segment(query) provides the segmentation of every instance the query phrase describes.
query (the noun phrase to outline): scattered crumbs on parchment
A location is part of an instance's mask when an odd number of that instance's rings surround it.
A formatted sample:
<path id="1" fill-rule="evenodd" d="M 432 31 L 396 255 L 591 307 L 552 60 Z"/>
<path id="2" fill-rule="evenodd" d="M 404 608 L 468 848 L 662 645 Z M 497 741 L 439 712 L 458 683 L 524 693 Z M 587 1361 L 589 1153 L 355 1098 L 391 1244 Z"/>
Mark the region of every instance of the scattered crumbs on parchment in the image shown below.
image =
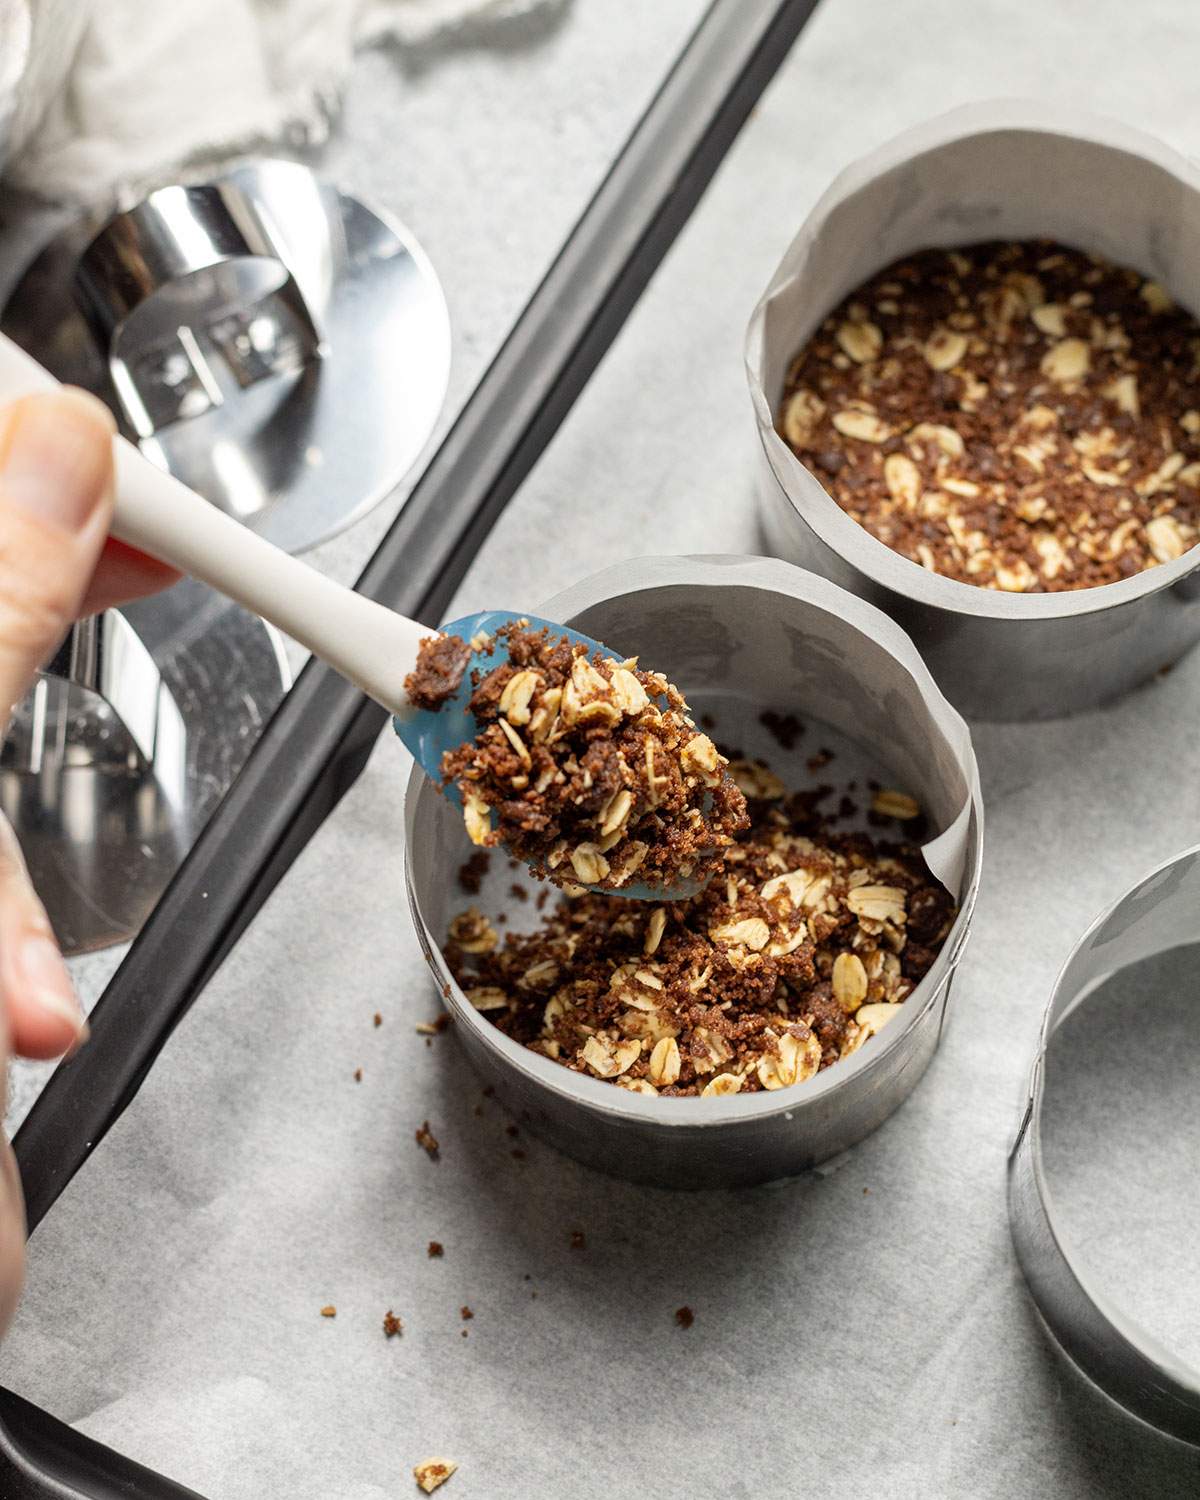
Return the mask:
<path id="1" fill-rule="evenodd" d="M 586 1248 L 586 1241 L 584 1232 L 580 1229 L 572 1229 L 569 1233 L 569 1247 L 573 1250 L 582 1250 Z"/>
<path id="2" fill-rule="evenodd" d="M 385 1337 L 389 1339 L 402 1334 L 403 1330 L 402 1320 L 389 1308 L 384 1317 L 382 1325 Z"/>
<path id="3" fill-rule="evenodd" d="M 428 1258 L 442 1258 L 444 1254 L 444 1247 L 441 1242 L 434 1240 L 429 1240 L 427 1251 Z"/>
<path id="4" fill-rule="evenodd" d="M 331 1304 L 323 1306 L 320 1310 L 320 1315 L 324 1318 L 329 1318 L 331 1319 L 336 1317 L 336 1307 Z"/>
<path id="5" fill-rule="evenodd" d="M 431 1037 L 443 1033 L 452 1023 L 452 1015 L 448 1012 L 442 1012 L 431 1022 L 417 1022 L 414 1028 L 418 1034 Z"/>
<path id="6" fill-rule="evenodd" d="M 439 1157 L 439 1142 L 430 1129 L 429 1121 L 425 1120 L 415 1134 L 416 1143 L 427 1153 L 431 1160 L 437 1161 Z"/>
<path id="7" fill-rule="evenodd" d="M 461 1330 L 461 1337 L 466 1340 L 469 1336 L 469 1331 L 465 1328 Z"/>
<path id="8" fill-rule="evenodd" d="M 684 1305 L 676 1309 L 674 1315 L 675 1321 L 680 1328 L 687 1329 L 693 1326 L 695 1314 L 690 1306 Z"/>
<path id="9" fill-rule="evenodd" d="M 423 1460 L 414 1466 L 413 1473 L 418 1486 L 426 1493 L 431 1493 L 445 1483 L 458 1467 L 455 1461 L 440 1457 Z"/>
<path id="10" fill-rule="evenodd" d="M 526 887 L 517 883 L 510 884 L 510 892 L 513 897 L 519 901 L 524 902 L 528 901 L 529 897 L 529 892 Z"/>
<path id="11" fill-rule="evenodd" d="M 373 1024 L 375 1028 L 379 1028 L 383 1022 L 383 1018 L 380 1012 L 375 1012 L 373 1018 Z"/>
<path id="12" fill-rule="evenodd" d="M 869 1195 L 869 1187 L 864 1186 L 863 1191 L 863 1195 Z"/>
<path id="13" fill-rule="evenodd" d="M 463 1305 L 460 1309 L 460 1315 L 463 1321 L 468 1321 L 474 1318 L 474 1314 L 471 1308 L 467 1305 Z"/>
<path id="14" fill-rule="evenodd" d="M 363 1076 L 363 1071 L 361 1067 L 355 1069 L 353 1076 L 355 1083 L 361 1083 Z"/>

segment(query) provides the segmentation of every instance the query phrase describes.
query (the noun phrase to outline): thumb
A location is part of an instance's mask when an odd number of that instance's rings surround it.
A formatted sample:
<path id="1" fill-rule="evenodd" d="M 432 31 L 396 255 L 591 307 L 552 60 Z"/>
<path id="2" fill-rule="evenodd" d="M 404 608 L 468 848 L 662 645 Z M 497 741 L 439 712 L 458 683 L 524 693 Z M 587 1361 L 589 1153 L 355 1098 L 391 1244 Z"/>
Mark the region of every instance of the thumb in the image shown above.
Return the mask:
<path id="1" fill-rule="evenodd" d="M 77 612 L 99 557 L 111 517 L 113 483 L 112 418 L 101 402 L 81 391 L 66 390 L 22 399 L 0 413 L 0 731 L 37 670 L 58 645 Z"/>

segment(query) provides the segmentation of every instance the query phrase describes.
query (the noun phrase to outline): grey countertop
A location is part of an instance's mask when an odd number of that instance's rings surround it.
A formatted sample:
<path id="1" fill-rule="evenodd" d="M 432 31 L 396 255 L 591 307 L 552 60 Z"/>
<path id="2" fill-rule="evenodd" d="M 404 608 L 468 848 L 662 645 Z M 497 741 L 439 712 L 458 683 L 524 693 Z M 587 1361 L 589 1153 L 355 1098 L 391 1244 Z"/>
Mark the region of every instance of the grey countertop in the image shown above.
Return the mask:
<path id="1" fill-rule="evenodd" d="M 528 1139 L 521 1160 L 449 1035 L 426 1046 L 413 1024 L 438 1010 L 402 897 L 401 799 L 406 759 L 390 740 L 287 877 L 179 1032 L 125 1117 L 34 1238 L 26 1296 L 3 1352 L 3 1381 L 120 1449 L 218 1499 L 404 1495 L 414 1461 L 441 1452 L 460 1462 L 447 1496 L 595 1495 L 1176 1497 L 1200 1490 L 1198 1456 L 1139 1427 L 1086 1388 L 1048 1347 L 1009 1248 L 1003 1171 L 1053 974 L 1088 921 L 1147 868 L 1193 841 L 1200 817 L 1199 655 L 1114 707 L 1070 722 L 976 729 L 988 820 L 984 889 L 940 1055 L 910 1101 L 875 1135 L 821 1174 L 765 1189 L 683 1196 L 599 1178 Z M 757 551 L 751 472 L 753 433 L 739 354 L 746 316 L 800 220 L 836 170 L 896 130 L 954 104 L 998 95 L 1049 97 L 1116 114 L 1200 152 L 1194 84 L 1200 23 L 1184 0 L 1145 3 L 826 0 L 582 400 L 482 550 L 454 609 L 538 600 L 587 571 L 644 552 Z M 410 222 L 443 274 L 454 319 L 457 357 L 446 423 L 467 394 L 701 6 L 689 0 L 628 9 L 577 0 L 541 24 L 490 44 L 401 64 L 384 54 L 361 59 L 327 167 Z M 1140 1264 L 1137 1293 L 1149 1327 L 1196 1332 L 1194 1277 L 1154 1243 L 1154 1198 L 1123 1178 L 1123 1253 L 1102 1258 L 1118 1282 Z M 1068 1137 L 1089 1190 L 1068 1203 L 1082 1237 L 1102 1242 L 1104 1117 Z M 1106 1045 L 1079 1076 L 1112 1093 L 1112 1128 L 1138 1128 L 1137 1096 L 1120 1087 L 1119 1048 Z M 386 506 L 316 555 L 323 568 L 351 577 L 390 517 Z M 93 999 L 114 963 L 104 954 L 77 966 L 82 989 Z M 425 1118 L 443 1141 L 436 1166 L 412 1142 Z M 403 1338 L 384 1341 L 378 1323 L 389 1306 L 405 1319 Z M 33 1072 L 19 1076 L 18 1110 L 37 1086 Z M 683 1302 L 697 1314 L 686 1333 L 671 1318 Z"/>

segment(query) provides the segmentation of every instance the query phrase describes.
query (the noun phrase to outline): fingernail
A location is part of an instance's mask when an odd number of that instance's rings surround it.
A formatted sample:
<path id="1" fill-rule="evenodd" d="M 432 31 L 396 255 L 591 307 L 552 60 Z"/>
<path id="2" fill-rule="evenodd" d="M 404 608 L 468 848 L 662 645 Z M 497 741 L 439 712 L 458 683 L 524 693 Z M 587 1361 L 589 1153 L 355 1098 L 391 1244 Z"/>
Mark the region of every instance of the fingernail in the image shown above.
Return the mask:
<path id="1" fill-rule="evenodd" d="M 65 390 L 54 394 L 27 398 L 17 403 L 10 414 L 0 459 L 0 492 L 4 499 L 49 522 L 72 532 L 82 529 L 111 485 L 113 420 L 101 402 L 83 392 Z"/>
<path id="2" fill-rule="evenodd" d="M 49 1016 L 69 1023 L 78 1036 L 86 1032 L 87 1025 L 59 950 L 52 940 L 39 934 L 25 938 L 19 950 L 18 963 L 20 978 L 27 987 L 27 998 Z"/>

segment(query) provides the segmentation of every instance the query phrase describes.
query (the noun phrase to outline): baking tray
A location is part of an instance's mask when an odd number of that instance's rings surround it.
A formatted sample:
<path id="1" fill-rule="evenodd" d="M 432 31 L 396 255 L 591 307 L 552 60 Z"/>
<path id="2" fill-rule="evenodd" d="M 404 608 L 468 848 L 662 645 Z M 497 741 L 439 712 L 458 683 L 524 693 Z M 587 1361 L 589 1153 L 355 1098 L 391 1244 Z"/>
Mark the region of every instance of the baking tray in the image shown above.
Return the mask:
<path id="1" fill-rule="evenodd" d="M 556 432 L 699 200 L 756 101 L 816 8 L 817 0 L 713 0 L 508 337 L 357 582 L 359 592 L 419 619 L 437 623 L 487 534 Z M 14 1139 L 31 1233 L 133 1098 L 171 1034 L 291 864 L 362 771 L 387 718 L 384 711 L 319 662 L 308 663 L 91 1013 L 92 1040 L 54 1074 Z M 97 1443 L 13 1394 L 0 1389 L 0 1497 L 9 1500 L 199 1500 L 195 1493 Z"/>

